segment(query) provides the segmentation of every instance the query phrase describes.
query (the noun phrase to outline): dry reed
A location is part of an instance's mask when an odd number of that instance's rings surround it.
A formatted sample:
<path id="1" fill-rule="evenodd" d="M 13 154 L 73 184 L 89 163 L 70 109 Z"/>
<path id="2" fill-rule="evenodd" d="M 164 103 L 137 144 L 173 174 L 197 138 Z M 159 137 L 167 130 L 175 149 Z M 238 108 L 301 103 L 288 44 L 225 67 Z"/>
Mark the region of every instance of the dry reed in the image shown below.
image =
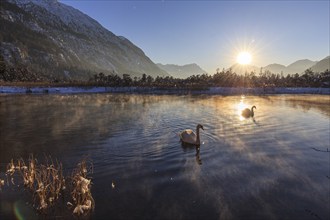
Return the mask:
<path id="1" fill-rule="evenodd" d="M 83 161 L 79 163 L 77 167 L 73 172 L 71 176 L 72 184 L 73 189 L 71 193 L 72 199 L 75 206 L 73 213 L 79 215 L 84 215 L 88 213 L 94 209 L 95 205 L 95 203 L 91 193 L 91 179 L 87 175 L 93 172 L 93 168 L 92 163 L 88 163 L 86 159 L 83 160 Z"/>
<path id="2" fill-rule="evenodd" d="M 55 163 L 51 157 L 45 157 L 45 164 L 38 164 L 36 159 L 31 155 L 26 163 L 22 158 L 17 160 L 16 165 L 13 158 L 7 166 L 6 177 L 7 175 L 7 186 L 10 182 L 18 187 L 21 182 L 33 195 L 33 203 L 39 212 L 43 213 L 47 213 L 50 207 L 53 207 L 59 199 L 65 192 L 67 188 L 65 179 L 63 175 L 63 169 L 62 164 L 57 161 Z M 69 180 L 69 184 L 71 191 L 71 197 L 75 206 L 73 214 L 77 215 L 88 214 L 94 209 L 95 203 L 91 193 L 91 179 L 87 176 L 92 173 L 92 162 L 88 163 L 85 158 L 82 162 L 78 163 L 77 169 L 74 170 Z M 0 191 L 4 185 L 4 180 L 0 179 Z M 18 184 L 14 183 L 18 180 Z M 73 204 L 69 202 L 66 204 Z"/>
<path id="3" fill-rule="evenodd" d="M 3 185 L 4 187 L 5 181 L 3 179 L 0 179 L 0 190 L 2 190 Z"/>

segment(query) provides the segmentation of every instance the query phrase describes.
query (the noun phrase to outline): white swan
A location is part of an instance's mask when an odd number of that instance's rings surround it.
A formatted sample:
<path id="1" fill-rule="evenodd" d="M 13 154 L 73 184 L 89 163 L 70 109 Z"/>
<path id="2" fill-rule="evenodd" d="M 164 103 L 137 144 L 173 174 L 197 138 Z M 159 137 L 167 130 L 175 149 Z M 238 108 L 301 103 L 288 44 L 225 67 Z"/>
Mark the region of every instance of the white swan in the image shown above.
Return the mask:
<path id="1" fill-rule="evenodd" d="M 242 111 L 242 116 L 246 118 L 253 117 L 254 117 L 254 113 L 253 109 L 255 108 L 256 110 L 256 106 L 252 106 L 251 109 L 251 110 L 247 108 Z"/>
<path id="2" fill-rule="evenodd" d="M 200 145 L 200 141 L 199 130 L 200 128 L 204 130 L 203 126 L 200 124 L 198 124 L 196 128 L 196 133 L 194 133 L 191 129 L 187 129 L 183 131 L 179 134 L 180 138 L 183 143 L 194 145 Z"/>

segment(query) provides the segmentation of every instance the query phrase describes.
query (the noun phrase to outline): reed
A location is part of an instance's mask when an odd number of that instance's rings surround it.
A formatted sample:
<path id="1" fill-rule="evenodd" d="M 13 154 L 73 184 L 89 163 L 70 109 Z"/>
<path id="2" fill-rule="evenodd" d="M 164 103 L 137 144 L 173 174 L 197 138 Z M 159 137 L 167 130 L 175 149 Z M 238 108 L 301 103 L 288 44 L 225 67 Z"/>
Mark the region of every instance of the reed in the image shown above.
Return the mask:
<path id="1" fill-rule="evenodd" d="M 0 178 L 0 191 L 1 191 L 3 186 L 5 185 L 5 181 L 4 180 Z"/>
<path id="2" fill-rule="evenodd" d="M 88 175 L 93 172 L 93 167 L 91 162 L 87 162 L 87 159 L 83 159 L 77 166 L 77 167 L 68 178 L 65 178 L 63 174 L 63 165 L 56 160 L 55 163 L 51 157 L 45 157 L 45 162 L 41 164 L 31 155 L 27 161 L 21 158 L 16 160 L 16 164 L 13 158 L 8 164 L 6 174 L 8 187 L 10 184 L 17 186 L 21 184 L 32 193 L 33 201 L 33 206 L 40 212 L 46 214 L 50 209 L 52 207 L 59 203 L 59 197 L 65 198 L 64 194 L 71 192 L 70 193 L 70 197 L 75 207 L 72 212 L 75 215 L 85 215 L 94 210 L 95 203 L 91 193 L 91 179 Z M 0 179 L 0 191 L 4 185 L 4 180 Z M 73 206 L 71 202 L 66 203 L 71 207 Z M 68 188 L 66 185 L 68 181 Z"/>
<path id="3" fill-rule="evenodd" d="M 91 162 L 88 162 L 85 158 L 83 161 L 78 164 L 76 169 L 72 172 L 71 179 L 71 187 L 73 188 L 71 192 L 73 203 L 75 207 L 73 211 L 73 213 L 79 215 L 83 215 L 88 213 L 93 210 L 95 206 L 95 202 L 92 196 L 91 191 L 91 179 L 88 175 L 92 173 L 93 171 L 93 167 Z"/>

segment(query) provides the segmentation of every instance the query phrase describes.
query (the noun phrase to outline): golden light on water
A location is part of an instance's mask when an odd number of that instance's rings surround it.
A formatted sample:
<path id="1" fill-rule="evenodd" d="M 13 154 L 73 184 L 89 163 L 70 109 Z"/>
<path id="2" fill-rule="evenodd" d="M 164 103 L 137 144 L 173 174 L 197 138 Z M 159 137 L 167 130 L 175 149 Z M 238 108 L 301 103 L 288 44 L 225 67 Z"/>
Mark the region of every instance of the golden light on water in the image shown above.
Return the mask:
<path id="1" fill-rule="evenodd" d="M 242 96 L 240 102 L 236 105 L 237 115 L 239 116 L 239 120 L 242 121 L 244 120 L 244 117 L 242 115 L 242 111 L 246 108 L 248 108 L 248 104 L 247 106 L 244 102 L 244 98 L 246 97 Z"/>
<path id="2" fill-rule="evenodd" d="M 242 65 L 250 64 L 252 60 L 252 56 L 249 52 L 245 51 L 243 51 L 239 53 L 236 60 L 237 62 L 238 63 Z"/>

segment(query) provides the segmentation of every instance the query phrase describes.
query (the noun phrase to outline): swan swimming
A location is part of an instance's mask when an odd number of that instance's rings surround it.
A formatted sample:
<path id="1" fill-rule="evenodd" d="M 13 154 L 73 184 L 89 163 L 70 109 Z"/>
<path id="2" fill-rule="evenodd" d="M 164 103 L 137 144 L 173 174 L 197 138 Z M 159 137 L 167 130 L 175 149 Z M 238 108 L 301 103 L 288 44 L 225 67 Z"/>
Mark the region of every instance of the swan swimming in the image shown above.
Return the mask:
<path id="1" fill-rule="evenodd" d="M 190 129 L 186 129 L 179 134 L 180 138 L 180 140 L 184 143 L 188 144 L 195 145 L 199 146 L 200 144 L 200 139 L 199 130 L 200 128 L 204 130 L 203 126 L 200 124 L 199 123 L 196 127 L 196 133 L 195 133 Z"/>
<path id="2" fill-rule="evenodd" d="M 253 117 L 254 117 L 254 113 L 253 109 L 255 108 L 256 110 L 256 106 L 252 106 L 251 109 L 251 110 L 248 108 L 244 109 L 242 112 L 242 116 L 246 118 Z"/>

